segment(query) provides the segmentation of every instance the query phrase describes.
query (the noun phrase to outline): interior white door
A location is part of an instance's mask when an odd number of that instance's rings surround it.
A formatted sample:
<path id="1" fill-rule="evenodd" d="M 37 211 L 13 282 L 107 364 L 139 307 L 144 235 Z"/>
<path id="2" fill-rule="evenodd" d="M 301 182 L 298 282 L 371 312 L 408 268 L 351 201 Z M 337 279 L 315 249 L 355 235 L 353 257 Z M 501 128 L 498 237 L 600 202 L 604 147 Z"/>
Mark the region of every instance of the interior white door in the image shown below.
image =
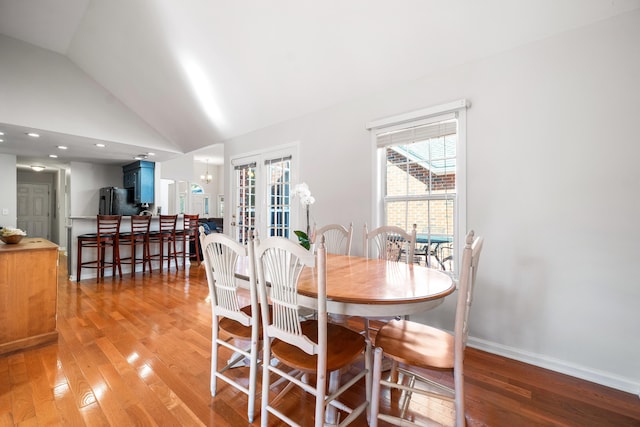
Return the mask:
<path id="1" fill-rule="evenodd" d="M 17 185 L 17 227 L 25 231 L 29 237 L 41 237 L 50 240 L 50 207 L 51 203 L 50 198 L 50 184 L 30 184 L 25 183 Z"/>

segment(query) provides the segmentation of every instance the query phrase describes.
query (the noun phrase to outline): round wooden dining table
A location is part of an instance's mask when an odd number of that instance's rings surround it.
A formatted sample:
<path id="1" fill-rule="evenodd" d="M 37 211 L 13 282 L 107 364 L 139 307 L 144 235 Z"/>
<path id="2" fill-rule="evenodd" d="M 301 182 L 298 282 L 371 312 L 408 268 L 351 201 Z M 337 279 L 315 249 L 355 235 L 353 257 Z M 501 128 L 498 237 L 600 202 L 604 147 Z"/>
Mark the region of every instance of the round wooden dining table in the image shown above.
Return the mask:
<path id="1" fill-rule="evenodd" d="M 424 312 L 437 306 L 443 302 L 444 298 L 455 291 L 455 283 L 451 277 L 444 272 L 419 265 L 353 256 L 327 254 L 327 312 L 352 316 L 377 317 L 402 316 Z M 300 275 L 298 287 L 299 298 L 305 299 L 303 305 L 312 307 L 317 297 L 317 277 L 315 268 L 305 267 Z M 236 276 L 248 286 L 248 268 L 246 260 L 239 260 Z"/>

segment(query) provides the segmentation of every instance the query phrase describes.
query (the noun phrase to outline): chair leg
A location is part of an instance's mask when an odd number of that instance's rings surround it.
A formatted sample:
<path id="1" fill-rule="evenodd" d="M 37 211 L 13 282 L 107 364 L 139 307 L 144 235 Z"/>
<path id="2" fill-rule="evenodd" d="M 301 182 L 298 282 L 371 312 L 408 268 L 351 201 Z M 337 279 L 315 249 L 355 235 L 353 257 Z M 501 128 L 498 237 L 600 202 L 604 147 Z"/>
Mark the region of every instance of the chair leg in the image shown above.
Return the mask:
<path id="1" fill-rule="evenodd" d="M 82 261 L 82 250 L 83 244 L 79 241 L 78 240 L 77 247 L 77 264 L 76 269 L 77 267 L 76 276 L 76 280 L 78 283 L 81 279 L 80 280 Z"/>
<path id="2" fill-rule="evenodd" d="M 212 398 L 216 395 L 217 382 L 216 371 L 217 373 L 218 355 L 218 326 L 216 321 L 212 326 L 212 345 L 211 368 L 210 391 Z"/>
<path id="3" fill-rule="evenodd" d="M 373 372 L 372 379 L 372 386 L 370 406 L 369 423 L 369 427 L 377 427 L 378 423 L 379 404 L 380 396 L 380 385 L 382 370 L 382 358 L 383 356 L 381 347 L 374 350 Z"/>
<path id="4" fill-rule="evenodd" d="M 197 234 L 194 239 L 194 250 L 196 253 L 196 258 L 199 266 L 202 264 L 200 251 L 199 248 L 199 239 Z"/>
<path id="5" fill-rule="evenodd" d="M 131 277 L 135 277 L 136 263 L 136 241 L 137 241 L 135 236 L 132 236 L 130 242 L 130 247 L 131 267 Z"/>
<path id="6" fill-rule="evenodd" d="M 114 244 L 112 244 L 111 249 L 112 249 L 111 253 L 112 257 L 111 265 L 112 269 L 112 278 L 115 278 L 116 272 L 116 249 Z M 106 251 L 106 244 L 105 246 L 105 253 Z"/>
<path id="7" fill-rule="evenodd" d="M 160 272 L 162 275 L 163 270 L 164 258 L 164 239 L 161 237 L 160 236 L 159 243 L 159 251 L 160 255 L 159 258 L 159 266 Z"/>
<path id="8" fill-rule="evenodd" d="M 263 341 L 263 354 L 262 363 L 263 367 L 262 384 L 261 407 L 261 427 L 268 427 L 268 416 L 269 414 L 267 408 L 269 404 L 270 374 L 269 369 L 271 357 L 270 346 L 270 342 L 268 338 Z"/>
<path id="9" fill-rule="evenodd" d="M 365 359 L 365 367 L 367 374 L 365 377 L 365 387 L 366 399 L 371 406 L 372 390 L 372 347 L 371 341 L 367 340 L 366 342 Z"/>
<path id="10" fill-rule="evenodd" d="M 250 350 L 251 354 L 250 361 L 249 391 L 248 406 L 248 419 L 251 424 L 254 420 L 255 412 L 255 406 L 257 383 L 258 357 L 258 353 L 259 349 L 257 336 L 255 339 L 253 337 L 250 346 Z"/>
<path id="11" fill-rule="evenodd" d="M 178 262 L 176 246 L 176 239 L 174 239 L 172 240 L 173 246 L 173 257 L 176 269 L 177 272 L 179 270 L 178 266 Z M 169 259 L 168 267 L 170 268 L 170 261 Z"/>
<path id="12" fill-rule="evenodd" d="M 182 239 L 183 248 L 182 249 L 182 254 L 183 268 L 187 269 L 186 268 L 186 263 L 188 246 L 190 241 L 186 233 Z"/>
<path id="13" fill-rule="evenodd" d="M 151 275 L 152 273 L 151 255 L 150 248 L 150 243 L 148 239 L 146 239 L 144 245 L 144 250 L 146 254 L 145 259 L 148 264 L 149 272 Z"/>
<path id="14" fill-rule="evenodd" d="M 121 261 L 120 257 L 119 244 L 118 244 L 114 247 L 116 247 L 116 259 L 119 276 L 121 278 L 122 278 L 122 274 Z"/>
<path id="15" fill-rule="evenodd" d="M 465 427 L 466 423 L 464 404 L 464 378 L 463 374 L 461 370 L 454 370 L 454 385 L 455 395 L 454 397 L 455 401 L 456 419 L 456 426 L 461 427 Z"/>
<path id="16" fill-rule="evenodd" d="M 104 263 L 105 249 L 104 247 L 100 242 L 97 247 L 97 268 L 96 281 L 101 281 L 104 277 Z"/>

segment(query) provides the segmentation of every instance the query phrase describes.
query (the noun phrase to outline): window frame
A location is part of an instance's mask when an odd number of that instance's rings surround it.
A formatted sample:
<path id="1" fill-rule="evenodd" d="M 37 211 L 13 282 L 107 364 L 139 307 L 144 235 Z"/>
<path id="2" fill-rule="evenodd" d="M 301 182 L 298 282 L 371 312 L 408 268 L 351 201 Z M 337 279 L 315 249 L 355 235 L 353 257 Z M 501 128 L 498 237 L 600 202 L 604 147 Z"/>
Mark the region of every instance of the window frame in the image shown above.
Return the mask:
<path id="1" fill-rule="evenodd" d="M 452 116 L 458 120 L 457 136 L 458 140 L 456 148 L 456 192 L 454 218 L 454 251 L 455 255 L 453 276 L 457 278 L 461 257 L 461 250 L 464 246 L 465 235 L 467 231 L 466 212 L 466 147 L 467 143 L 466 130 L 466 110 L 470 105 L 466 99 L 456 101 L 377 120 L 368 123 L 367 127 L 371 136 L 372 158 L 374 178 L 372 182 L 372 228 L 383 225 L 385 221 L 386 153 L 386 146 L 378 147 L 378 139 L 379 135 L 394 131 L 437 122 Z M 410 199 L 411 195 L 403 198 L 403 200 Z"/>

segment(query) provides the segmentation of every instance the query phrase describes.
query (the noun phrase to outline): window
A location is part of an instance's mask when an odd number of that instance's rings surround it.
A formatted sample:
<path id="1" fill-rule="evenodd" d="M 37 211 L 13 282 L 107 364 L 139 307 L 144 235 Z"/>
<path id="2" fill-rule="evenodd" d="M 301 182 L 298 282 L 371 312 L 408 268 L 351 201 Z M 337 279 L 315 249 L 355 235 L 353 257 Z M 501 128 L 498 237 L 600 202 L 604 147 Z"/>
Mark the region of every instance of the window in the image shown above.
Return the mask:
<path id="1" fill-rule="evenodd" d="M 378 155 L 378 217 L 377 224 L 394 225 L 410 231 L 415 223 L 417 229 L 416 260 L 427 265 L 449 271 L 454 271 L 457 263 L 461 237 L 465 233 L 464 210 L 464 136 L 465 100 L 448 105 L 379 121 L 371 125 Z"/>

